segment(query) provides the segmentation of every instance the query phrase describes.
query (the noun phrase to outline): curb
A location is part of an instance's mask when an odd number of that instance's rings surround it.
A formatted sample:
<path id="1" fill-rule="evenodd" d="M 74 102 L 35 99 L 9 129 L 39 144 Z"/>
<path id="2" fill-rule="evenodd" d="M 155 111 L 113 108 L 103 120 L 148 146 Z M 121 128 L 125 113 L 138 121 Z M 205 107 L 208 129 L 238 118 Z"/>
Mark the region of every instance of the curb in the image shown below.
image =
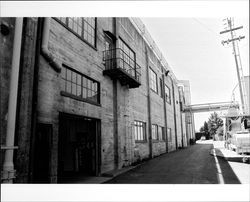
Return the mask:
<path id="1" fill-rule="evenodd" d="M 210 155 L 218 157 L 224 159 L 228 161 L 239 162 L 244 163 L 248 163 L 249 165 L 250 161 L 250 156 L 241 156 L 233 157 L 227 156 L 229 157 L 224 156 L 221 152 L 220 149 L 214 148 L 212 150 L 211 148 Z"/>

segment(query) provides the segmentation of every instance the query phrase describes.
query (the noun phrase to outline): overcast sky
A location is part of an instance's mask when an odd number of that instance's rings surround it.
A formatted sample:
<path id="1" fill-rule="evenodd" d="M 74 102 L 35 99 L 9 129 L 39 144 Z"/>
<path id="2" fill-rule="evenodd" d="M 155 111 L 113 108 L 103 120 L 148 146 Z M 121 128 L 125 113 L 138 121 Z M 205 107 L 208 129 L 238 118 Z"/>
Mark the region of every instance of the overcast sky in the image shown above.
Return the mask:
<path id="1" fill-rule="evenodd" d="M 171 67 L 177 78 L 181 80 L 189 80 L 191 87 L 191 98 L 192 104 L 229 101 L 231 100 L 232 91 L 238 82 L 234 57 L 232 53 L 232 46 L 223 46 L 220 41 L 228 39 L 229 34 L 219 34 L 224 28 L 223 18 L 188 18 L 184 17 L 178 18 L 155 18 L 141 18 Z M 235 18 L 235 26 L 239 26 L 243 25 L 243 29 L 237 31 L 237 35 L 246 36 L 239 44 L 244 75 L 249 75 L 249 22 L 247 18 Z M 210 113 L 199 113 L 195 114 L 195 120 L 196 130 L 198 130 L 208 118 Z"/>

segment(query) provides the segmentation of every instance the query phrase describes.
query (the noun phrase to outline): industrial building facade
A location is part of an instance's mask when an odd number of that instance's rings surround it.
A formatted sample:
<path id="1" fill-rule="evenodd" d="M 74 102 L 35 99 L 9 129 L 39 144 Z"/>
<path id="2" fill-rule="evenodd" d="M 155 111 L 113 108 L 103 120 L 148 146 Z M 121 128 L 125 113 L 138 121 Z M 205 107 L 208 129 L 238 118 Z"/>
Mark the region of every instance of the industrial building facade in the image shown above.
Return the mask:
<path id="1" fill-rule="evenodd" d="M 1 18 L 1 127 L 1 134 L 2 182 L 12 178 L 15 183 L 60 183 L 69 178 L 84 176 L 98 176 L 115 169 L 119 169 L 156 156 L 188 146 L 190 141 L 194 136 L 194 121 L 191 113 L 182 111 L 186 104 L 190 104 L 190 89 L 188 81 L 178 81 L 168 66 L 164 66 L 135 24 L 131 18 L 67 18 Z M 14 145 L 8 145 L 8 127 L 9 99 L 11 92 L 11 85 L 13 58 L 17 33 L 17 20 L 21 21 L 20 32 L 21 38 L 20 61 L 17 62 L 19 70 L 18 77 L 17 102 L 15 119 Z M 14 167 L 12 171 L 4 168 L 6 161 L 6 151 L 13 151 L 13 159 Z"/>

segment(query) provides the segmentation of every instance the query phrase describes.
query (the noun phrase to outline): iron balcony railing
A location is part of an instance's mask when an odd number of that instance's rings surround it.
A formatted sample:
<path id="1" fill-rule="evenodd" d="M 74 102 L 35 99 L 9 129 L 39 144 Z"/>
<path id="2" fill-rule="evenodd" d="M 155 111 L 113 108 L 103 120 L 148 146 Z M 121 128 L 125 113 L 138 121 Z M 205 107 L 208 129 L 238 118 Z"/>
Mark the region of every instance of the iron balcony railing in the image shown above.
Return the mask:
<path id="1" fill-rule="evenodd" d="M 127 73 L 131 77 L 141 83 L 141 67 L 137 64 L 133 58 L 132 58 L 120 48 L 115 49 L 107 50 L 103 51 L 103 60 L 105 63 L 105 70 L 120 69 Z"/>

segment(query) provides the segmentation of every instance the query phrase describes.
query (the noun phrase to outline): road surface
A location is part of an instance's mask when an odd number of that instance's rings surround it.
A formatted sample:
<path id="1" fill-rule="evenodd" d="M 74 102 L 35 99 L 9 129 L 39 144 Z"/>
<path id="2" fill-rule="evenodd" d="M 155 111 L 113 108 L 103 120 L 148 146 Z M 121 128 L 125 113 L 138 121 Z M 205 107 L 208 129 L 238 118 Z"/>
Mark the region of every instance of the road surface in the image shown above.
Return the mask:
<path id="1" fill-rule="evenodd" d="M 140 165 L 134 169 L 120 175 L 105 183 L 133 184 L 240 184 L 241 182 L 236 175 L 227 161 L 223 159 L 212 156 L 210 152 L 213 147 L 212 141 L 204 141 L 203 144 L 197 144 L 190 147 L 166 154 L 150 160 Z"/>

